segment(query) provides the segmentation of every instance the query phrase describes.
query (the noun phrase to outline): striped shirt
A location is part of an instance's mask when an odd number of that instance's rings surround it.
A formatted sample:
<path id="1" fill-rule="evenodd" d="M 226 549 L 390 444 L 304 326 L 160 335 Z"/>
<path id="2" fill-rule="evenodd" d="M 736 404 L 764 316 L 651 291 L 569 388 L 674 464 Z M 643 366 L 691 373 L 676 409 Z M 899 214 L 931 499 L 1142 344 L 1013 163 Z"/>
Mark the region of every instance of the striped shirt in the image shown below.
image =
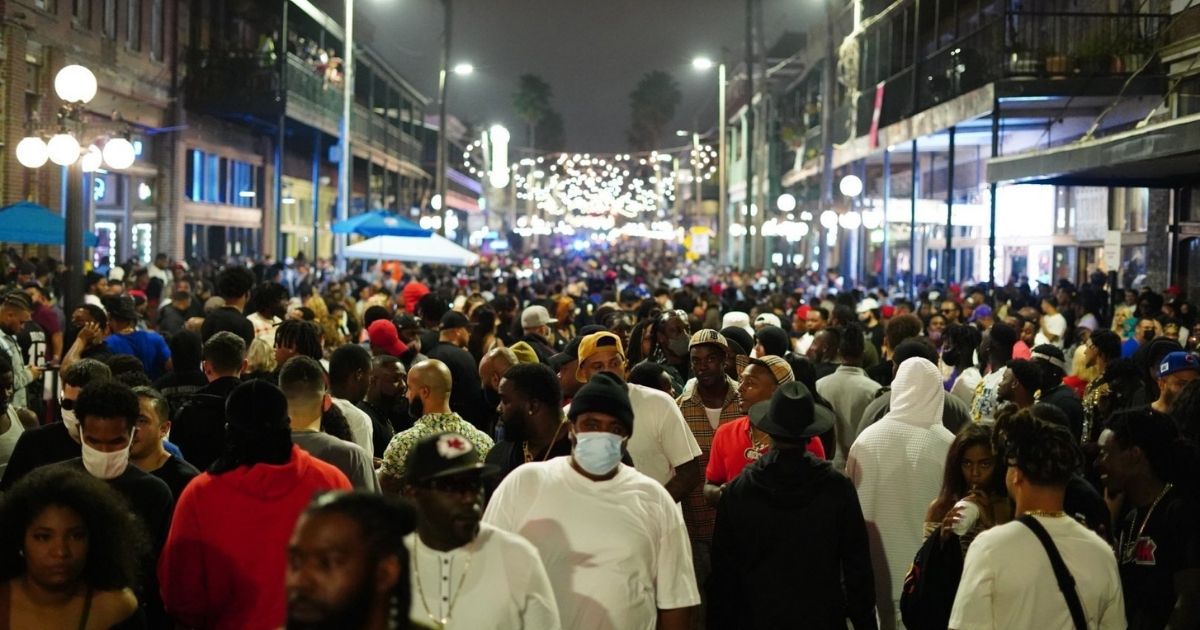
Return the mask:
<path id="1" fill-rule="evenodd" d="M 701 450 L 699 461 L 702 471 L 707 468 L 712 442 L 716 432 L 708 417 L 704 403 L 698 389 L 698 383 L 694 379 L 689 381 L 680 397 L 676 401 L 685 420 Z M 683 502 L 683 514 L 691 539 L 710 543 L 717 510 L 709 506 L 703 495 L 703 484 L 687 496 Z M 741 411 L 736 382 L 726 376 L 727 390 L 722 406 L 718 426 L 726 424 L 744 416 Z"/>

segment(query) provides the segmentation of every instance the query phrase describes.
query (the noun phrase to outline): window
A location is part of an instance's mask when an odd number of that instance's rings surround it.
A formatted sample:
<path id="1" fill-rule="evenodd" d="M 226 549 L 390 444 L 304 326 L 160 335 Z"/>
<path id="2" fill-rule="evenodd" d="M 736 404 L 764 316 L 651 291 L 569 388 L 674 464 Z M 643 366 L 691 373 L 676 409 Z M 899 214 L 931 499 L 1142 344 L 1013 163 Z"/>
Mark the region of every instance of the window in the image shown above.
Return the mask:
<path id="1" fill-rule="evenodd" d="M 142 7 L 142 0 L 127 0 L 126 47 L 131 50 L 136 51 L 141 50 Z"/>
<path id="2" fill-rule="evenodd" d="M 112 40 L 116 40 L 117 28 L 117 0 L 104 0 L 103 5 L 103 34 L 105 38 Z"/>
<path id="3" fill-rule="evenodd" d="M 73 21 L 75 25 L 85 29 L 90 29 L 90 8 L 91 0 L 73 0 Z"/>
<path id="4" fill-rule="evenodd" d="M 193 149 L 188 152 L 187 168 L 186 195 L 189 200 L 196 202 L 231 205 L 250 208 L 262 207 L 259 197 L 261 168 L 248 163 Z"/>
<path id="5" fill-rule="evenodd" d="M 164 27 L 163 22 L 164 18 L 163 5 L 163 0 L 151 0 L 151 11 L 150 20 L 151 24 L 150 43 L 150 50 L 152 59 L 159 61 L 164 61 Z"/>

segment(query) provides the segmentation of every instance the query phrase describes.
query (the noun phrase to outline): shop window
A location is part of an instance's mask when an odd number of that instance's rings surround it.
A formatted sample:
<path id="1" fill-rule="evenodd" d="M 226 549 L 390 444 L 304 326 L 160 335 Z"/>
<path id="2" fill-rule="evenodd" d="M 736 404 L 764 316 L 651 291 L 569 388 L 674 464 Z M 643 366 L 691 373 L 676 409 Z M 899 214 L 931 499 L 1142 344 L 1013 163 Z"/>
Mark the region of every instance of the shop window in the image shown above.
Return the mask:
<path id="1" fill-rule="evenodd" d="M 153 224 L 149 223 L 138 223 L 133 226 L 131 238 L 131 243 L 133 247 L 133 255 L 143 264 L 151 264 L 153 256 Z"/>
<path id="2" fill-rule="evenodd" d="M 189 200 L 196 202 L 232 205 L 242 207 L 261 207 L 259 196 L 261 169 L 254 165 L 193 149 L 187 153 L 187 167 L 186 194 Z"/>

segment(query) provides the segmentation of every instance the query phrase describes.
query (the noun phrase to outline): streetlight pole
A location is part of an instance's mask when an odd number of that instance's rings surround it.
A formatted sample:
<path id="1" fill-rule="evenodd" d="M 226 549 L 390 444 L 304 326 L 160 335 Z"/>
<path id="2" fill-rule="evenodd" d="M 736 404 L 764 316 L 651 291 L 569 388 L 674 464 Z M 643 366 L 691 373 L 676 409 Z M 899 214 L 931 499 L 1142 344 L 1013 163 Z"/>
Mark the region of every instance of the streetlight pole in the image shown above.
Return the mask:
<path id="1" fill-rule="evenodd" d="M 354 0 L 344 0 L 345 24 L 343 87 L 343 108 L 340 129 L 339 186 L 338 221 L 347 220 L 352 190 L 352 182 L 351 119 L 354 96 L 354 37 L 353 32 Z M 343 253 L 346 243 L 346 236 L 342 234 L 335 235 L 338 267 L 343 269 L 344 262 Z"/>
<path id="2" fill-rule="evenodd" d="M 835 50 L 834 46 L 835 26 L 832 4 L 832 0 L 825 0 L 825 10 L 826 28 L 828 35 L 825 39 L 825 56 L 822 81 L 822 113 L 821 117 L 822 135 L 822 161 L 821 204 L 823 211 L 833 210 L 833 185 L 834 181 L 833 160 L 833 109 L 835 101 L 834 94 L 836 86 L 834 74 L 836 70 Z M 828 242 L 820 242 L 821 254 L 818 260 L 820 273 L 824 274 L 828 270 L 829 250 Z"/>
<path id="3" fill-rule="evenodd" d="M 439 224 L 438 232 L 442 235 L 446 234 L 444 215 L 449 208 L 447 193 L 446 171 L 447 167 L 447 107 L 449 67 L 452 27 L 452 0 L 442 0 L 444 12 L 443 40 L 439 78 L 438 94 L 439 108 L 437 153 L 436 166 L 437 171 L 435 180 L 441 208 L 435 209 L 443 215 Z"/>
<path id="4" fill-rule="evenodd" d="M 722 61 L 718 67 L 718 82 L 719 86 L 718 95 L 719 136 L 718 153 L 719 187 L 719 240 L 721 249 L 720 256 L 728 258 L 730 246 L 726 240 L 729 228 L 727 177 L 727 126 L 726 103 L 726 64 Z"/>

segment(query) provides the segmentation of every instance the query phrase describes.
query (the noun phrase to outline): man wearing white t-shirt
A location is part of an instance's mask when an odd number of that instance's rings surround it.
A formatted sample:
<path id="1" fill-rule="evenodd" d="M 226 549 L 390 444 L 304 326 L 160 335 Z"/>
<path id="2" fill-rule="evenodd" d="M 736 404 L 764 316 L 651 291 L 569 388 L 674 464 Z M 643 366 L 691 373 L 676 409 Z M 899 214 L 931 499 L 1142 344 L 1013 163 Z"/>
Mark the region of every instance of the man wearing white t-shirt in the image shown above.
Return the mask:
<path id="1" fill-rule="evenodd" d="M 634 467 L 640 472 L 664 485 L 671 496 L 679 503 L 703 483 L 703 469 L 700 462 L 702 451 L 674 400 L 663 392 L 639 385 L 627 384 L 627 390 L 637 423 L 627 448 Z M 589 382 L 592 376 L 601 372 L 608 372 L 624 379 L 626 359 L 619 336 L 609 332 L 598 332 L 583 338 L 578 349 L 579 358 L 576 379 L 582 383 Z"/>
<path id="2" fill-rule="evenodd" d="M 612 373 L 599 373 L 579 390 L 569 411 L 572 456 L 521 465 L 506 477 L 495 492 L 484 515 L 484 523 L 523 536 L 538 549 L 554 591 L 563 627 L 581 630 L 683 630 L 691 627 L 692 609 L 700 603 L 686 527 L 680 510 L 661 484 L 619 461 L 635 429 L 635 415 L 626 384 Z"/>
<path id="3" fill-rule="evenodd" d="M 1076 626 L 1067 598 L 1060 588 L 1047 550 L 1039 540 L 1034 528 L 1044 529 L 1071 577 L 1087 629 L 1124 629 L 1127 623 L 1119 574 L 1113 549 L 1095 533 L 1065 514 L 1063 506 L 1066 484 L 1081 466 L 1078 446 L 1067 429 L 1037 420 L 1028 410 L 1021 411 L 1001 428 L 1007 464 L 1006 485 L 1020 519 L 981 532 L 970 544 L 948 626 L 961 630 L 979 628 L 1027 628 L 1073 630 Z"/>
<path id="4" fill-rule="evenodd" d="M 409 553 L 411 601 L 409 616 L 414 623 L 433 624 L 440 629 L 483 630 L 557 630 L 561 627 L 554 593 L 536 548 L 523 537 L 480 522 L 483 511 L 483 475 L 495 472 L 497 467 L 485 464 L 470 440 L 458 433 L 443 432 L 420 439 L 409 453 L 406 464 L 405 494 L 417 507 L 417 532 L 404 537 Z"/>

